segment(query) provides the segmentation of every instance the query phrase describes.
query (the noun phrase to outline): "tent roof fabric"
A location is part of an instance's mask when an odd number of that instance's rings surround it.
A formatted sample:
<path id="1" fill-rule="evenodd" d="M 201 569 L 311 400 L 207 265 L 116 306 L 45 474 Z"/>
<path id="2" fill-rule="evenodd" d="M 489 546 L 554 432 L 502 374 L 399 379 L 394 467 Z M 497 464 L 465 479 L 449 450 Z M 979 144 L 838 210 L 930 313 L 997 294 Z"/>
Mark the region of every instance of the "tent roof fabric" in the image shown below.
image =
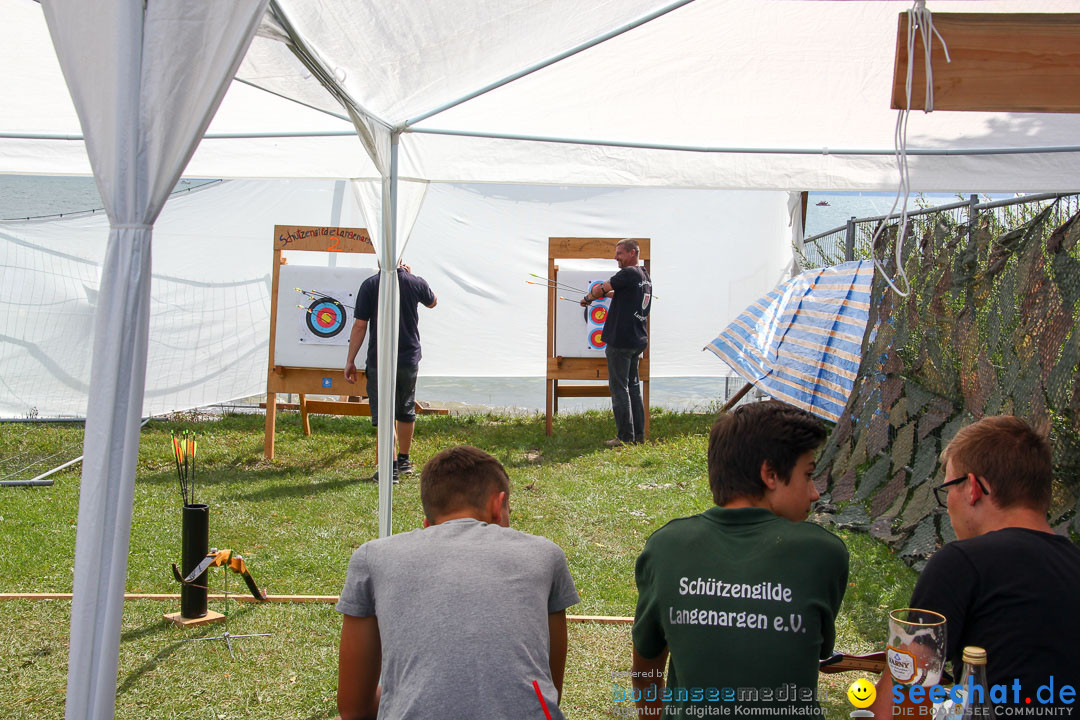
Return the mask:
<path id="1" fill-rule="evenodd" d="M 275 0 L 187 174 L 208 177 L 378 177 L 378 172 L 355 137 L 342 105 L 295 56 L 281 28 L 284 18 L 357 107 L 390 127 L 408 126 L 401 139 L 400 177 L 435 181 L 814 190 L 892 190 L 897 184 L 892 148 L 896 113 L 889 108 L 897 15 L 909 8 L 905 2 L 835 2 L 820 0 L 661 2 L 654 0 L 506 0 L 501 3 L 408 1 L 385 3 L 344 0 Z M 908 145 L 915 152 L 952 153 L 911 158 L 913 190 L 1042 191 L 1075 188 L 1075 153 L 1059 151 L 1080 144 L 1080 115 L 922 112 L 911 115 Z M 81 136 L 38 6 L 28 0 L 0 0 L 0 11 L 19 29 L 0 50 L 5 67 L 20 68 L 0 78 L 0 172 L 88 174 L 82 142 L 54 136 Z M 933 12 L 1074 12 L 1072 0 L 930 2 Z M 615 36 L 533 72 L 526 72 L 608 33 Z M 473 98 L 478 91 L 524 72 L 523 76 Z M 426 114 L 464 98 L 470 98 L 430 117 Z M 547 138 L 552 142 L 522 141 L 520 137 Z M 651 14 L 657 17 L 618 34 Z"/>

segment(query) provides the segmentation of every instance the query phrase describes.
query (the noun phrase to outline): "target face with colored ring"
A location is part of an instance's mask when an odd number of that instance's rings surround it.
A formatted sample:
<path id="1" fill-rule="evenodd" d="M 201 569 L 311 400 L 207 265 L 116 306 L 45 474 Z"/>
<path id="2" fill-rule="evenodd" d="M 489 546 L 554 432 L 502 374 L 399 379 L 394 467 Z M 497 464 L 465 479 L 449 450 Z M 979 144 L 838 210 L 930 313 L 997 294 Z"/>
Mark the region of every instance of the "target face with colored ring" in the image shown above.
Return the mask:
<path id="1" fill-rule="evenodd" d="M 338 301 L 332 298 L 322 298 L 311 303 L 308 307 L 306 322 L 308 329 L 318 338 L 331 338 L 336 336 L 344 329 L 346 322 L 346 312 L 344 306 Z"/>
<path id="2" fill-rule="evenodd" d="M 606 306 L 593 304 L 589 316 L 590 321 L 596 324 L 603 324 L 607 317 L 608 310 Z"/>
<path id="3" fill-rule="evenodd" d="M 589 339 L 590 344 L 593 348 L 600 349 L 604 348 L 606 344 L 602 339 L 603 328 L 599 328 L 590 332 Z"/>

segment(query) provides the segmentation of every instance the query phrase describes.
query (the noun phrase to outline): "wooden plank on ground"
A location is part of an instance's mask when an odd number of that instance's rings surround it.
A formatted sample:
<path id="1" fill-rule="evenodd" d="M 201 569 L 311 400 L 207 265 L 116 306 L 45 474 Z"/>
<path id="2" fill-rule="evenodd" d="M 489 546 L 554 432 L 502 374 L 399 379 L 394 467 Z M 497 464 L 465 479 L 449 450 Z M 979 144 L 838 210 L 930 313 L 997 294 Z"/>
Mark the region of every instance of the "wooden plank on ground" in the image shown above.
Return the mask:
<path id="1" fill-rule="evenodd" d="M 337 604 L 339 595 L 268 595 L 264 602 L 291 603 L 316 603 Z M 72 593 L 0 593 L 0 600 L 72 600 Z M 632 623 L 635 618 L 626 616 L 568 616 L 568 620 L 576 622 L 615 623 Z M 125 600 L 179 601 L 180 593 L 124 593 Z M 229 595 L 230 600 L 242 602 L 258 602 L 251 595 Z M 208 594 L 208 600 L 224 600 L 225 596 L 221 594 Z"/>

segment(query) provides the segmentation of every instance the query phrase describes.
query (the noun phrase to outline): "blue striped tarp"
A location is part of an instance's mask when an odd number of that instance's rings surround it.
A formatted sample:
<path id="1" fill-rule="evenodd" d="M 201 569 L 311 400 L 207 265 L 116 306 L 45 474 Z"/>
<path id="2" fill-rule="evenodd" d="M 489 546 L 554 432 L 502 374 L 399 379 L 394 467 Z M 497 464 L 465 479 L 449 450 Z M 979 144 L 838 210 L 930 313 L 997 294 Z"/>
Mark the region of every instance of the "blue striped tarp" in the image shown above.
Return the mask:
<path id="1" fill-rule="evenodd" d="M 867 324 L 874 268 L 872 261 L 855 261 L 831 267 L 807 271 L 781 284 L 753 304 L 706 346 L 741 376 L 769 395 L 834 422 L 839 418 L 850 395 L 860 364 L 862 343 Z"/>

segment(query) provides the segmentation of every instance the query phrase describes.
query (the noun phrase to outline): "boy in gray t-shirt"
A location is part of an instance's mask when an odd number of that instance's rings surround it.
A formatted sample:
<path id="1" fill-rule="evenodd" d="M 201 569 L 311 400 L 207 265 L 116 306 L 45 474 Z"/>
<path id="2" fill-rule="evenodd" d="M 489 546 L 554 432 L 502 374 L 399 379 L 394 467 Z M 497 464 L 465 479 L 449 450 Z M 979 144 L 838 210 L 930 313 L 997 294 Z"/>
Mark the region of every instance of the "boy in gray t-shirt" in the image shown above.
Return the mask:
<path id="1" fill-rule="evenodd" d="M 354 718 L 544 718 L 542 701 L 554 719 L 564 718 L 559 708 L 567 648 L 565 609 L 580 601 L 561 549 L 550 540 L 509 529 L 508 478 L 501 464 L 487 453 L 466 445 L 440 452 L 427 463 L 421 473 L 421 498 L 425 513 L 424 528 L 363 544 L 352 556 L 337 610 L 344 614 L 339 663 L 338 708 L 343 720 Z"/>

